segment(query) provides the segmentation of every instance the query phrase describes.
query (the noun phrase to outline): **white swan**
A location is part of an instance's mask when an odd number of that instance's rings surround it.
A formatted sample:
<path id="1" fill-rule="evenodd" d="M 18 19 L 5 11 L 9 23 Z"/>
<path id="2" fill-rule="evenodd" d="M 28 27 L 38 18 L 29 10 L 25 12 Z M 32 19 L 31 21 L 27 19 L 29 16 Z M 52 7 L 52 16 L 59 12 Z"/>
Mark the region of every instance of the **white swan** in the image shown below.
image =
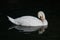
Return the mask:
<path id="1" fill-rule="evenodd" d="M 48 25 L 48 23 L 45 17 L 45 15 L 43 11 L 40 11 L 38 12 L 38 18 L 37 17 L 33 17 L 33 16 L 23 16 L 15 19 L 11 18 L 11 17 L 7 16 L 8 18 L 13 23 L 17 25 L 20 25 L 25 27 L 16 26 L 15 28 L 19 30 L 24 30 L 24 31 L 28 31 L 29 32 L 29 31 L 34 31 L 40 28 L 42 29 L 42 31 L 40 31 L 40 33 L 43 33 L 45 29 L 45 27 L 42 27 L 42 26 L 47 26 Z M 13 27 L 14 28 L 14 27 Z M 47 28 L 47 27 L 46 28 Z"/>

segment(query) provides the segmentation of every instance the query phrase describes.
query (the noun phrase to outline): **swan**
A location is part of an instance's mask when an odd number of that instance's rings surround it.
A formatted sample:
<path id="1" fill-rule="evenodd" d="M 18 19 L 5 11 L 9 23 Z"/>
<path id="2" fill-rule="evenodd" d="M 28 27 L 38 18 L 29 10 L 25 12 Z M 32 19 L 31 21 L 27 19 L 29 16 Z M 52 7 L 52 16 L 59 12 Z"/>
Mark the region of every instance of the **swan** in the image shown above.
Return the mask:
<path id="1" fill-rule="evenodd" d="M 9 28 L 9 30 L 13 28 L 14 28 L 18 30 L 23 30 L 27 32 L 35 31 L 39 29 L 39 33 L 43 33 L 47 27 L 48 23 L 48 22 L 45 17 L 45 15 L 43 11 L 39 11 L 38 14 L 38 18 L 33 16 L 22 16 L 18 18 L 16 18 L 14 19 L 8 16 L 7 16 L 10 21 L 14 24 L 18 26 L 15 26 L 11 28 Z"/>

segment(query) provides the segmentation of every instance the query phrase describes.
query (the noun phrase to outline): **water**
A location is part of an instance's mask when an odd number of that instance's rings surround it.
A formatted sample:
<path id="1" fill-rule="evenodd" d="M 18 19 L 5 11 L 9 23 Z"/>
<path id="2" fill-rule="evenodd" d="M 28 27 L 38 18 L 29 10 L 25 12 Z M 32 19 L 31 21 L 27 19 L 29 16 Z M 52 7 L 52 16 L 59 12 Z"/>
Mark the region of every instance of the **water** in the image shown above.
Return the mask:
<path id="1" fill-rule="evenodd" d="M 51 16 L 51 18 L 50 16 L 48 20 L 49 24 L 49 25 L 45 32 L 43 34 L 39 35 L 37 31 L 27 34 L 17 32 L 17 30 L 16 32 L 14 28 L 13 32 L 9 32 L 8 36 L 9 34 L 9 38 L 11 38 L 16 39 L 14 38 L 19 39 L 30 40 L 28 39 L 35 40 L 39 39 L 44 40 L 55 40 L 59 38 L 59 34 L 60 32 L 59 27 L 60 29 L 59 25 L 59 21 L 60 19 L 59 19 L 55 16 Z M 57 20 L 58 20 L 58 21 L 57 22 Z M 15 31 L 15 32 L 14 33 L 14 31 Z"/>
<path id="2" fill-rule="evenodd" d="M 1 36 L 0 34 L 1 37 L 6 39 L 6 36 L 8 36 L 8 40 L 14 39 L 18 40 L 18 39 L 22 40 L 20 39 L 25 40 L 58 40 L 59 39 L 60 31 L 60 19 L 59 18 L 60 16 L 55 14 L 54 12 L 53 15 L 51 11 L 50 10 L 51 14 L 48 13 L 47 19 L 49 23 L 48 27 L 44 33 L 40 35 L 40 33 L 39 35 L 37 31 L 32 32 L 28 34 L 24 34 L 23 32 L 19 32 L 18 30 L 14 29 L 8 31 L 8 34 L 6 30 L 6 29 L 10 27 L 11 25 L 15 25 L 13 24 L 9 21 L 8 21 L 6 16 L 1 17 L 1 20 L 2 18 L 0 25 L 1 23 L 1 31 L 0 32 Z"/>

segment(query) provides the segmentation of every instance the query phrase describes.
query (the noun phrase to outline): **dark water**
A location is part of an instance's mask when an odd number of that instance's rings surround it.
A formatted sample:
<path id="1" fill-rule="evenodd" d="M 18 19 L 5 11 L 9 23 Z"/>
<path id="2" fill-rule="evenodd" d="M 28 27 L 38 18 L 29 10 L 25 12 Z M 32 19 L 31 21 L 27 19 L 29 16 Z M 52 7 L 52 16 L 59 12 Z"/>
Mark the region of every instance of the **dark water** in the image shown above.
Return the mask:
<path id="1" fill-rule="evenodd" d="M 6 29 L 15 24 L 13 24 L 8 19 L 6 16 L 8 15 L 14 18 L 18 17 L 20 14 L 19 15 L 18 14 L 13 16 L 14 12 L 16 13 L 17 10 L 13 12 L 10 13 L 11 14 L 3 15 L 0 17 L 1 18 L 1 23 L 0 24 L 1 24 L 1 30 L 0 31 L 1 34 L 0 35 L 2 37 L 1 39 L 6 39 L 7 38 L 8 40 L 11 40 L 12 39 L 15 40 L 15 39 L 18 40 L 19 39 L 19 40 L 58 40 L 60 37 L 59 36 L 60 35 L 60 19 L 59 18 L 60 16 L 57 14 L 57 12 L 54 11 L 54 12 L 52 12 L 53 10 L 48 10 L 48 11 L 46 11 L 46 17 L 49 23 L 48 27 L 44 33 L 40 35 L 37 33 L 37 31 L 34 32 L 31 32 L 30 34 L 25 34 L 21 32 L 18 32 L 18 30 L 15 29 L 13 29 L 7 32 L 7 30 Z M 6 36 L 8 36 L 8 38 Z M 28 14 L 31 15 L 31 14 Z M 52 13 L 54 13 L 52 14 Z M 27 10 L 26 10 L 27 11 Z M 18 13 L 18 12 L 17 12 Z M 21 13 L 21 12 L 20 13 Z M 13 14 L 12 13 L 13 13 Z M 51 13 L 51 14 L 50 14 Z M 22 15 L 22 14 L 21 15 Z M 26 14 L 25 14 L 26 15 Z M 34 14 L 33 14 L 34 15 Z M 36 16 L 36 15 L 35 15 Z"/>
<path id="2" fill-rule="evenodd" d="M 27 34 L 19 33 L 18 30 L 14 30 L 10 32 L 8 32 L 8 39 L 11 39 L 9 38 L 14 39 L 18 39 L 31 40 L 58 40 L 59 38 L 60 33 L 59 35 L 60 31 L 59 22 L 60 19 L 56 18 L 56 16 L 53 17 L 50 17 L 48 20 L 49 24 L 48 29 L 41 35 L 38 34 L 36 30 L 36 32 L 32 32 L 31 34 Z M 57 20 L 58 20 L 58 21 L 57 22 Z"/>
<path id="3" fill-rule="evenodd" d="M 60 5 L 59 7 L 60 3 L 59 5 L 60 2 L 57 3 L 57 0 L 56 2 L 52 1 L 47 0 L 49 1 L 34 1 L 34 4 L 33 1 L 28 1 L 30 2 L 24 1 L 23 3 L 23 0 L 21 4 L 21 1 L 17 0 L 13 1 L 13 0 L 10 1 L 8 1 L 8 8 L 4 8 L 0 9 L 0 37 L 1 35 L 0 39 L 2 39 L 6 40 L 4 39 L 13 40 L 11 39 L 16 40 L 56 40 L 60 39 L 60 13 L 59 15 L 60 11 Z M 17 32 L 19 31 L 15 29 L 13 29 L 9 31 L 7 29 L 13 25 L 15 25 L 9 21 L 7 17 L 8 16 L 13 17 L 11 18 L 15 18 L 25 15 L 30 15 L 38 17 L 37 16 L 37 12 L 40 11 L 41 11 L 41 10 L 45 12 L 46 16 L 46 20 L 47 19 L 49 24 L 48 27 L 44 33 L 40 35 L 36 32 L 38 31 L 32 32 L 29 34 L 25 34 L 21 32 Z M 5 2 L 3 6 L 6 7 Z M 28 5 L 28 6 L 27 7 L 27 5 Z"/>

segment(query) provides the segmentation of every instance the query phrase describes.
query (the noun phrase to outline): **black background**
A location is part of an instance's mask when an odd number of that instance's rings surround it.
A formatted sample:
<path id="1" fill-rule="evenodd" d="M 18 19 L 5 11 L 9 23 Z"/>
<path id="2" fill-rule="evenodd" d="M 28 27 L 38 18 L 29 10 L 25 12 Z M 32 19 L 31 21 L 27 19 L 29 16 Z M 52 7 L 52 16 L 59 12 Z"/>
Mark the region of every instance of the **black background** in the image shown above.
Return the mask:
<path id="1" fill-rule="evenodd" d="M 60 3 L 58 0 L 57 1 L 53 0 L 55 1 L 49 0 L 41 1 L 41 0 L 39 1 L 27 0 L 28 1 L 24 0 L 20 1 L 22 0 L 8 0 L 7 3 L 5 2 L 4 1 L 2 5 L 4 5 L 0 7 L 4 7 L 0 9 L 0 24 L 1 24 L 0 28 L 0 32 L 1 36 L 0 34 L 1 38 L 0 39 L 9 39 L 7 40 L 11 39 L 9 40 L 13 39 L 17 39 L 16 40 L 20 39 L 20 40 L 24 39 L 25 40 L 30 40 L 28 39 L 33 40 L 58 40 L 59 39 L 60 31 L 60 24 L 59 26 L 60 22 L 60 5 L 59 7 Z M 9 16 L 13 18 L 15 18 L 25 15 L 30 15 L 38 17 L 37 16 L 37 12 L 40 11 L 42 11 L 40 10 L 44 11 L 44 12 L 46 15 L 46 19 L 47 19 L 49 23 L 47 31 L 42 34 L 43 35 L 38 35 L 37 33 L 29 34 L 22 34 L 22 36 L 19 32 L 15 32 L 13 29 L 12 32 L 8 32 L 7 29 L 12 25 L 14 25 L 8 20 L 7 16 Z M 7 36 L 9 37 L 6 37 Z"/>

